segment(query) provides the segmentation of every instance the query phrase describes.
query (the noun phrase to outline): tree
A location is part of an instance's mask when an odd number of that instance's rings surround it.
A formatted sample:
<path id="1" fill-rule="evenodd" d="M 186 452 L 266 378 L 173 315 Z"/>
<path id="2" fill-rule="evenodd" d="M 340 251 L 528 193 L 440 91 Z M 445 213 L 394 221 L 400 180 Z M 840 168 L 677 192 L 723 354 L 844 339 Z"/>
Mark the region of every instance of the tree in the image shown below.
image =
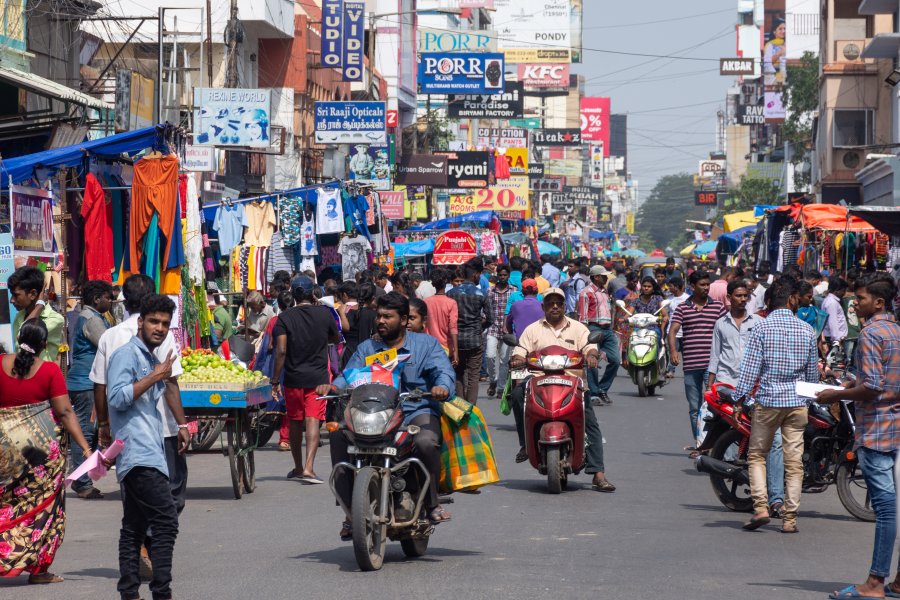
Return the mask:
<path id="1" fill-rule="evenodd" d="M 674 248 L 688 237 L 686 229 L 691 228 L 686 220 L 704 220 L 705 208 L 694 204 L 694 196 L 693 173 L 680 173 L 673 175 L 666 175 L 659 180 L 639 210 L 636 230 L 646 242 L 642 245 L 646 247 L 652 244 L 656 247 L 663 248 L 670 245 Z"/>
<path id="2" fill-rule="evenodd" d="M 805 52 L 797 64 L 788 64 L 786 80 L 783 93 L 783 100 L 786 111 L 786 118 L 782 128 L 784 140 L 791 144 L 790 162 L 795 166 L 807 161 L 813 142 L 813 114 L 818 109 L 819 97 L 819 61 L 817 56 L 811 52 Z M 794 180 L 796 189 L 791 191 L 806 189 L 810 182 L 810 169 L 803 172 L 795 170 Z"/>
<path id="3" fill-rule="evenodd" d="M 727 208 L 726 213 L 749 210 L 758 205 L 766 205 L 777 204 L 781 193 L 781 187 L 773 180 L 761 177 L 749 177 L 745 175 L 741 179 L 739 186 L 728 191 L 733 203 Z"/>

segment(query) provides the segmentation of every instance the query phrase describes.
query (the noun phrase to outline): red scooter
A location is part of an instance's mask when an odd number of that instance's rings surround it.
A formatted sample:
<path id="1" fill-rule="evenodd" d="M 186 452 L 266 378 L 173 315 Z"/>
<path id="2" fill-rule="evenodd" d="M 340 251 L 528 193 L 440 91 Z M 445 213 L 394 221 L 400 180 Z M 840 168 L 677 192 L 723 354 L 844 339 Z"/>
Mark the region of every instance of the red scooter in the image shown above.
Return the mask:
<path id="1" fill-rule="evenodd" d="M 537 373 L 526 384 L 524 414 L 526 448 L 530 464 L 542 474 L 547 475 L 548 491 L 556 495 L 567 488 L 568 474 L 577 474 L 583 469 L 585 461 L 585 422 L 583 396 L 584 387 L 581 377 L 567 375 L 564 371 L 582 368 L 584 359 L 581 351 L 570 350 L 554 345 L 529 353 L 526 358 L 526 370 Z M 515 335 L 508 334 L 502 339 L 508 346 L 518 346 Z M 600 340 L 600 334 L 592 334 L 588 341 L 594 345 Z"/>

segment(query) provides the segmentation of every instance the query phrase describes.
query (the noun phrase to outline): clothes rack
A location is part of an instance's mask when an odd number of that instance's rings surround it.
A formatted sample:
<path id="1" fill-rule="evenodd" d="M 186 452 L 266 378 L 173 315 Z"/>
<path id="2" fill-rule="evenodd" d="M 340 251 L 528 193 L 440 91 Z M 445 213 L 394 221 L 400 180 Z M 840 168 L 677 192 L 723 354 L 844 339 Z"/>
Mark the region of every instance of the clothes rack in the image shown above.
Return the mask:
<path id="1" fill-rule="evenodd" d="M 310 190 L 321 188 L 337 188 L 341 187 L 341 180 L 334 180 L 327 183 L 300 187 L 256 196 L 252 197 L 236 199 L 232 200 L 232 204 L 242 204 L 248 202 L 260 200 L 278 200 L 280 197 Z M 222 206 L 225 202 L 216 202 L 202 205 L 202 209 L 215 208 Z"/>

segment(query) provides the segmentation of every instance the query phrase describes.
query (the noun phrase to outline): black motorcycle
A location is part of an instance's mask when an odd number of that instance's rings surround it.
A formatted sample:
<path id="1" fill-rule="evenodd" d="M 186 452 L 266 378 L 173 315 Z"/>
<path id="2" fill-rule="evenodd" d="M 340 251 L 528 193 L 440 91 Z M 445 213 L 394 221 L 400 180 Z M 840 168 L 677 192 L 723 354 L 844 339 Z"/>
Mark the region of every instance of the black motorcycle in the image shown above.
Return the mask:
<path id="1" fill-rule="evenodd" d="M 343 421 L 338 428 L 348 439 L 351 462 L 342 462 L 334 465 L 329 481 L 331 489 L 352 525 L 352 540 L 356 559 L 362 571 L 374 571 L 382 567 L 387 539 L 399 541 L 405 556 L 419 557 L 425 554 L 434 526 L 426 515 L 425 502 L 431 480 L 430 472 L 420 460 L 412 456 L 413 438 L 421 429 L 415 425 L 402 425 L 404 417 L 401 405 L 404 400 L 428 398 L 430 394 L 419 392 L 401 393 L 393 387 L 381 384 L 367 384 L 326 397 L 338 403 L 338 414 L 343 414 Z M 346 506 L 335 488 L 336 475 L 345 470 L 353 473 L 351 507 Z"/>

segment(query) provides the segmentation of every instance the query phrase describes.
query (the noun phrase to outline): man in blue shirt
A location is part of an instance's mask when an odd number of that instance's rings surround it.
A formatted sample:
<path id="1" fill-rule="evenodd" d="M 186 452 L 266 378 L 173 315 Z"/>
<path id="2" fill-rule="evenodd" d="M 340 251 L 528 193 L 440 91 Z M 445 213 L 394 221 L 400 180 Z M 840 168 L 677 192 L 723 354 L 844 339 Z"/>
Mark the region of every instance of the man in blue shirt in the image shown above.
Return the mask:
<path id="1" fill-rule="evenodd" d="M 377 299 L 376 329 L 379 336 L 362 342 L 347 364 L 346 370 L 365 367 L 367 356 L 393 349 L 403 358 L 400 377 L 402 391 L 429 390 L 432 398 L 405 402 L 402 406 L 406 423 L 420 426 L 420 432 L 415 435 L 413 454 L 422 461 L 431 473 L 431 481 L 426 501 L 430 519 L 436 523 L 450 520 L 451 515 L 440 506 L 437 487 L 441 473 L 440 458 L 441 437 L 440 424 L 440 403 L 448 398 L 455 387 L 455 374 L 446 353 L 434 337 L 406 331 L 409 314 L 409 300 L 397 293 L 391 292 Z M 344 434 L 340 431 L 330 434 L 330 445 L 332 464 L 349 461 L 348 442 Z M 351 503 L 352 479 L 344 470 L 335 479 L 335 489 L 348 507 Z M 318 386 L 317 391 L 322 397 L 336 388 L 343 389 L 349 385 L 343 375 L 329 385 Z M 341 533 L 341 539 L 349 539 L 352 534 L 349 522 L 345 521 Z"/>
<path id="2" fill-rule="evenodd" d="M 542 262 L 541 275 L 550 283 L 550 287 L 558 288 L 561 280 L 561 274 L 560 269 L 553 264 L 552 259 L 549 254 L 545 254 L 540 257 Z"/>
<path id="3" fill-rule="evenodd" d="M 153 294 L 143 301 L 138 322 L 138 334 L 111 355 L 107 376 L 107 398 L 112 438 L 124 440 L 125 445 L 116 462 L 118 480 L 120 484 L 124 513 L 120 532 L 119 551 L 120 577 L 117 588 L 123 600 L 139 599 L 140 578 L 139 574 L 140 550 L 149 528 L 153 533 L 149 546 L 153 571 L 150 588 L 154 598 L 171 598 L 171 576 L 172 556 L 178 529 L 178 513 L 169 485 L 167 461 L 164 447 L 163 424 L 157 404 L 164 396 L 178 424 L 179 453 L 186 452 L 190 439 L 181 404 L 165 393 L 176 357 L 172 351 L 162 363 L 152 354 L 166 339 L 175 307 L 174 302 L 166 296 Z"/>

